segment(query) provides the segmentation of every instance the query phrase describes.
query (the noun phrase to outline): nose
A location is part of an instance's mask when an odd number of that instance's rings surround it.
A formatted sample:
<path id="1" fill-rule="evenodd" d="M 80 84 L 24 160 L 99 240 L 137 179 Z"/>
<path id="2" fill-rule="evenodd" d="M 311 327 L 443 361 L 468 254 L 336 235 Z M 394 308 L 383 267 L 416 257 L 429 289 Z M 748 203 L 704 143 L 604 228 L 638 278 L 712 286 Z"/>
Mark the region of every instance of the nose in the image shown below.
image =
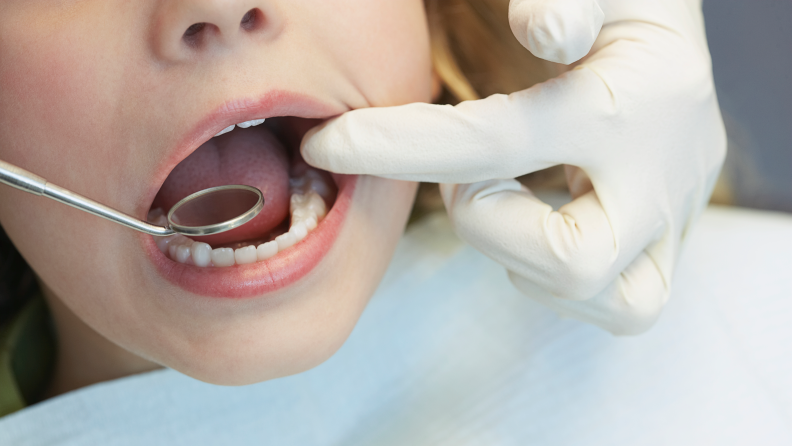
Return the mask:
<path id="1" fill-rule="evenodd" d="M 153 39 L 154 51 L 159 58 L 174 61 L 184 60 L 199 54 L 233 49 L 255 39 L 271 37 L 277 34 L 280 27 L 277 9 L 273 1 L 251 0 L 169 0 L 160 3 L 154 14 L 153 29 Z"/>

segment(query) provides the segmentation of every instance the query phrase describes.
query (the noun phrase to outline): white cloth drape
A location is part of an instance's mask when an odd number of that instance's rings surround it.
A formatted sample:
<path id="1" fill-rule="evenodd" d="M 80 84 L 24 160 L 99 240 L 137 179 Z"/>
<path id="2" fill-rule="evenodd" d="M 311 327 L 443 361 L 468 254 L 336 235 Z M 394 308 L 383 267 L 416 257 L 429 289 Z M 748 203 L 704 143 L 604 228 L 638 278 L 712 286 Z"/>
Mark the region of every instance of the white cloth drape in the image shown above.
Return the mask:
<path id="1" fill-rule="evenodd" d="M 402 241 L 388 273 L 346 345 L 324 365 L 300 375 L 240 388 L 207 385 L 168 369 L 95 385 L 55 398 L 0 419 L 0 444 L 5 445 L 340 445 L 764 445 L 792 445 L 792 215 L 710 207 L 690 237 L 676 274 L 671 298 L 658 324 L 647 334 L 633 338 L 617 338 L 597 328 L 559 317 L 514 290 L 501 267 L 454 238 L 444 216 L 434 216 L 411 228 Z"/>

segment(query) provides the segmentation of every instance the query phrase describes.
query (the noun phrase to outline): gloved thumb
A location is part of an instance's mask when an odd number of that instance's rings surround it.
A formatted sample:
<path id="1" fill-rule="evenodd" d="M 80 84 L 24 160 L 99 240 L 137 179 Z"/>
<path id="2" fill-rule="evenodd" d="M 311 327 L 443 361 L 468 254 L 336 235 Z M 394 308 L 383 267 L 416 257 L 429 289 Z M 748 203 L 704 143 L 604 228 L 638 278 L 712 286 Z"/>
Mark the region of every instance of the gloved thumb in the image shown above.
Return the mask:
<path id="1" fill-rule="evenodd" d="M 583 58 L 591 49 L 602 27 L 605 15 L 596 0 L 511 0 L 509 8 L 509 18 L 510 26 L 517 40 L 533 54 L 538 57 L 552 62 L 570 64 Z"/>

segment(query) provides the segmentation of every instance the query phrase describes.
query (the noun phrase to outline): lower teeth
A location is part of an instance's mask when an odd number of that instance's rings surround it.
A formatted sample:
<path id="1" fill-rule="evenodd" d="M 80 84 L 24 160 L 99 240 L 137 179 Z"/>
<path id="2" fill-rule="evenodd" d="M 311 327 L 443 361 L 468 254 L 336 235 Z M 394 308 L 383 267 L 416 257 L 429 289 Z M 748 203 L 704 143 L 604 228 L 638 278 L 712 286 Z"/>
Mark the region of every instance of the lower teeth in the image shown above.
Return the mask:
<path id="1" fill-rule="evenodd" d="M 212 249 L 210 245 L 192 240 L 180 234 L 164 237 L 154 237 L 157 247 L 169 258 L 180 263 L 202 267 L 226 267 L 249 264 L 269 259 L 305 239 L 310 232 L 314 230 L 327 213 L 327 206 L 320 193 L 325 194 L 331 189 L 320 174 L 309 169 L 305 176 L 292 181 L 290 207 L 290 227 L 287 232 L 278 236 L 273 240 L 257 245 L 243 246 L 237 249 L 227 248 Z M 150 211 L 148 220 L 153 224 L 167 226 L 167 219 L 162 209 L 155 209 Z"/>

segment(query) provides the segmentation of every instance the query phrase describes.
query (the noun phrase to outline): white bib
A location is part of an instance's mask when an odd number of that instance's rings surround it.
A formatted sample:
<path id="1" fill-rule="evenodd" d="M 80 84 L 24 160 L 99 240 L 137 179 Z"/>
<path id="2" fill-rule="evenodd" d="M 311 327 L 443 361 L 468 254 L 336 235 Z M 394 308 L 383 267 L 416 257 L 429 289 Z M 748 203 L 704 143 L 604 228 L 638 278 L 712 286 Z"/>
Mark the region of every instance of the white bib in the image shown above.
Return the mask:
<path id="1" fill-rule="evenodd" d="M 792 215 L 710 207 L 690 238 L 677 271 L 671 298 L 658 324 L 647 334 L 633 338 L 617 338 L 597 328 L 559 317 L 514 290 L 501 267 L 453 237 L 444 216 L 434 216 L 411 228 L 402 241 L 388 273 L 347 343 L 328 362 L 303 374 L 245 387 L 220 387 L 202 383 L 168 369 L 79 389 L 0 419 L 0 445 L 347 445 L 645 445 L 792 445 L 792 237 Z"/>

